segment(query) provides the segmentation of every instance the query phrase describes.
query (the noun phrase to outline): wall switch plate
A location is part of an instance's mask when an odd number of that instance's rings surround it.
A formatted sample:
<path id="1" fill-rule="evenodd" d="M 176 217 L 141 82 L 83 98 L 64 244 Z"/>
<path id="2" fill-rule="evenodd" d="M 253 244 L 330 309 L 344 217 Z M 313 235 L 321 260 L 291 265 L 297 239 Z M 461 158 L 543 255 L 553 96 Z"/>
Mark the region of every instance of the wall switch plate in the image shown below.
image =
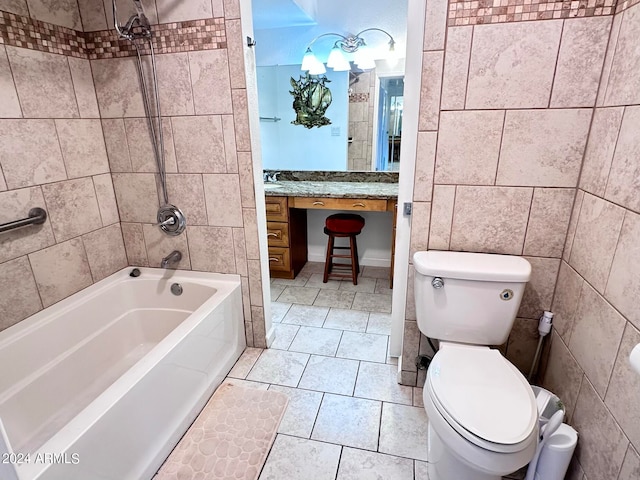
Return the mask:
<path id="1" fill-rule="evenodd" d="M 403 205 L 403 215 L 408 216 L 410 216 L 412 213 L 412 203 L 410 202 L 405 202 Z"/>

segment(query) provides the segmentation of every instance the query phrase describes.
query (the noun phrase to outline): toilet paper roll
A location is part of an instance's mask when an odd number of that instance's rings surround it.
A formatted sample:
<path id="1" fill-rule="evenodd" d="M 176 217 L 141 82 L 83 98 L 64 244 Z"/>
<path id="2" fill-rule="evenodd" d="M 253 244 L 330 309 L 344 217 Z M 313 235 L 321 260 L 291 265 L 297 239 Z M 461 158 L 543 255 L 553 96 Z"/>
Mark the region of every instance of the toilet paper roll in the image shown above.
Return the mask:
<path id="1" fill-rule="evenodd" d="M 640 344 L 639 344 L 635 346 L 630 355 L 630 361 L 632 366 L 637 373 L 640 374 Z"/>

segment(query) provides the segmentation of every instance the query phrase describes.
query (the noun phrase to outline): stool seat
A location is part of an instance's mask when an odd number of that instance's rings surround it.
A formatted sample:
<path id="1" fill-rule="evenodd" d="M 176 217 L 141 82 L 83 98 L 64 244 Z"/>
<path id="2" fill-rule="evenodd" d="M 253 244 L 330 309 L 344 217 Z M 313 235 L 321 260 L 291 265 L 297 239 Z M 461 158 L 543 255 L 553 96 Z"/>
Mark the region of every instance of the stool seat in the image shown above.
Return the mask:
<path id="1" fill-rule="evenodd" d="M 354 285 L 357 285 L 357 275 L 360 271 L 358 257 L 356 237 L 362 230 L 365 224 L 364 218 L 355 214 L 340 213 L 331 215 L 326 219 L 325 224 L 324 233 L 328 235 L 327 253 L 323 278 L 323 282 L 326 283 L 330 275 L 336 276 L 340 278 L 351 278 Z M 335 237 L 349 237 L 349 247 L 344 247 L 335 246 Z M 349 274 L 332 273 L 334 268 L 348 268 Z M 345 250 L 350 250 L 349 255 L 342 255 L 334 253 L 334 249 Z M 350 259 L 350 263 L 334 263 L 333 258 Z"/>
<path id="2" fill-rule="evenodd" d="M 355 214 L 347 214 L 342 213 L 328 216 L 325 223 L 327 231 L 328 230 L 335 233 L 346 234 L 359 234 L 364 226 L 365 224 L 364 218 Z"/>

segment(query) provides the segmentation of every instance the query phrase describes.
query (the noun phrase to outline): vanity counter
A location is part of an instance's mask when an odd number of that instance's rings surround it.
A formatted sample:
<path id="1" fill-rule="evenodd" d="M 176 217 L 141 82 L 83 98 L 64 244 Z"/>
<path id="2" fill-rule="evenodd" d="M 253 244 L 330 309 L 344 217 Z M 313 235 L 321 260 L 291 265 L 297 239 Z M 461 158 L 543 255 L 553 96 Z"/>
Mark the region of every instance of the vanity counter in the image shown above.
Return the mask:
<path id="1" fill-rule="evenodd" d="M 398 183 L 353 182 L 315 181 L 278 181 L 265 184 L 265 196 L 292 197 L 337 198 L 356 199 L 396 199 L 398 195 Z"/>

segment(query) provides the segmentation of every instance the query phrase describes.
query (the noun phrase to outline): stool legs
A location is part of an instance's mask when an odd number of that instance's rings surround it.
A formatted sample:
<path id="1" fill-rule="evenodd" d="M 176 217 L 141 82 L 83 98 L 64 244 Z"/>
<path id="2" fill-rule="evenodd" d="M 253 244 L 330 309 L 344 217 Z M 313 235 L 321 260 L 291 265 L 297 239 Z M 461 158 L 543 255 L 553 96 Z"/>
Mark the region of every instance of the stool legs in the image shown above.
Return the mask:
<path id="1" fill-rule="evenodd" d="M 339 276 L 346 278 L 351 278 L 354 285 L 357 285 L 357 276 L 360 271 L 357 247 L 356 234 L 339 234 L 329 231 L 324 231 L 328 236 L 327 252 L 326 257 L 323 280 L 323 283 L 327 283 L 329 276 L 332 272 L 334 265 L 351 266 L 351 275 L 344 274 Z M 335 237 L 349 237 L 349 247 L 335 247 Z M 334 264 L 333 259 L 336 258 L 350 258 L 350 264 Z M 334 254 L 334 249 L 343 249 L 350 250 L 350 255 L 342 255 Z"/>

